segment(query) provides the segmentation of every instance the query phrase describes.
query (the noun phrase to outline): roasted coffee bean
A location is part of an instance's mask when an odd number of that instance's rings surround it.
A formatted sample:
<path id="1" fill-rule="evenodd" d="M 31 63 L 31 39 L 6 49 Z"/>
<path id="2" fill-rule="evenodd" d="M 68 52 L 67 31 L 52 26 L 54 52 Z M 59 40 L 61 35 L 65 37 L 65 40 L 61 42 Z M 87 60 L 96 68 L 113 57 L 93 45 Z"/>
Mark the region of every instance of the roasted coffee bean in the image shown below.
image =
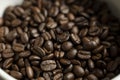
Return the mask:
<path id="1" fill-rule="evenodd" d="M 93 50 L 93 53 L 97 53 L 101 52 L 104 48 L 104 47 L 105 46 L 101 45 L 97 47 L 95 47 L 97 48 Z"/>
<path id="2" fill-rule="evenodd" d="M 80 37 L 84 37 L 88 34 L 88 30 L 89 29 L 85 28 L 81 30 L 79 34 Z"/>
<path id="3" fill-rule="evenodd" d="M 73 22 L 65 23 L 62 22 L 61 24 L 63 24 L 59 27 L 64 30 L 68 30 L 72 29 L 72 26 L 73 28 L 75 24 Z"/>
<path id="4" fill-rule="evenodd" d="M 73 67 L 73 65 L 71 63 L 64 71 L 64 73 L 67 73 L 72 71 Z"/>
<path id="5" fill-rule="evenodd" d="M 25 57 L 26 57 L 30 56 L 31 52 L 29 51 L 24 51 L 20 53 L 19 52 L 19 56 L 24 58 Z"/>
<path id="6" fill-rule="evenodd" d="M 32 29 L 31 27 L 30 32 L 33 38 L 34 37 L 38 37 L 39 35 L 37 29 L 33 28 Z"/>
<path id="7" fill-rule="evenodd" d="M 62 51 L 55 51 L 54 54 L 55 57 L 58 58 L 63 58 L 63 57 L 65 53 Z"/>
<path id="8" fill-rule="evenodd" d="M 34 61 L 38 60 L 38 62 L 41 58 L 40 57 L 35 55 L 31 55 L 29 58 L 29 60 L 33 61 L 36 60 Z"/>
<path id="9" fill-rule="evenodd" d="M 90 27 L 88 34 L 92 36 L 95 36 L 100 35 L 101 31 L 102 30 L 98 27 Z"/>
<path id="10" fill-rule="evenodd" d="M 16 30 L 13 30 L 11 31 L 5 36 L 8 41 L 13 41 L 17 36 L 18 35 Z"/>
<path id="11" fill-rule="evenodd" d="M 55 61 L 53 60 L 46 60 L 42 62 L 41 62 L 40 66 L 43 71 L 51 71 L 55 69 L 56 67 L 57 66 Z"/>
<path id="12" fill-rule="evenodd" d="M 81 65 L 81 62 L 79 60 L 73 59 L 71 61 L 72 64 L 77 65 Z"/>
<path id="13" fill-rule="evenodd" d="M 37 80 L 45 80 L 44 77 L 38 77 Z"/>
<path id="14" fill-rule="evenodd" d="M 12 65 L 13 59 L 14 58 L 9 58 L 5 60 L 3 64 L 3 68 L 7 69 L 8 68 Z"/>
<path id="15" fill-rule="evenodd" d="M 93 72 L 94 75 L 100 78 L 104 77 L 104 74 L 102 70 L 98 69 L 94 69 Z"/>
<path id="16" fill-rule="evenodd" d="M 76 64 L 73 68 L 73 70 L 74 74 L 78 77 L 80 77 L 84 76 L 85 72 L 83 68 L 81 66 L 77 65 Z"/>
<path id="17" fill-rule="evenodd" d="M 20 58 L 17 63 L 19 66 L 20 67 L 24 67 L 25 63 L 23 58 Z"/>
<path id="18" fill-rule="evenodd" d="M 33 70 L 29 63 L 27 59 L 25 61 L 26 71 L 28 78 L 31 79 L 33 78 L 34 74 Z"/>
<path id="19" fill-rule="evenodd" d="M 5 44 L 4 43 L 0 43 L 0 51 L 1 53 L 4 49 L 5 51 Z"/>
<path id="20" fill-rule="evenodd" d="M 71 42 L 67 41 L 68 42 L 64 42 L 62 45 L 62 49 L 65 51 L 67 51 L 71 49 L 73 45 Z"/>
<path id="21" fill-rule="evenodd" d="M 11 23 L 12 27 L 16 27 L 20 25 L 22 23 L 21 20 L 17 19 L 14 19 Z"/>
<path id="22" fill-rule="evenodd" d="M 71 49 L 67 52 L 66 57 L 70 59 L 71 59 L 75 58 L 77 54 L 77 50 L 73 48 L 74 49 Z"/>
<path id="23" fill-rule="evenodd" d="M 71 38 L 74 43 L 76 44 L 80 44 L 81 41 L 78 35 L 74 34 L 71 34 Z"/>
<path id="24" fill-rule="evenodd" d="M 79 32 L 79 30 L 77 26 L 73 26 L 75 27 L 72 27 L 71 32 L 74 34 L 78 34 Z"/>
<path id="25" fill-rule="evenodd" d="M 18 71 L 19 71 L 19 67 L 15 64 L 14 64 L 11 66 L 13 70 Z"/>
<path id="26" fill-rule="evenodd" d="M 9 58 L 13 56 L 14 56 L 14 51 L 13 53 L 12 49 L 5 49 L 2 53 L 2 57 L 5 58 Z"/>
<path id="27" fill-rule="evenodd" d="M 57 35 L 57 39 L 59 42 L 63 42 L 68 40 L 70 36 L 71 35 L 67 32 L 65 32 Z"/>
<path id="28" fill-rule="evenodd" d="M 11 72 L 10 70 L 10 75 L 18 79 L 21 79 L 23 77 L 22 73 L 21 73 L 17 71 L 12 70 Z"/>
<path id="29" fill-rule="evenodd" d="M 46 41 L 44 45 L 44 46 L 47 51 L 51 51 L 52 52 L 54 48 L 53 49 L 53 45 L 52 41 Z"/>
<path id="30" fill-rule="evenodd" d="M 24 51 L 25 47 L 23 44 L 17 43 L 13 43 L 13 47 L 12 47 L 15 52 L 20 52 Z"/>
<path id="31" fill-rule="evenodd" d="M 95 48 L 99 45 L 100 41 L 98 37 L 93 37 L 95 38 L 89 37 L 85 37 L 82 39 L 83 43 L 83 47 L 88 50 L 94 49 Z"/>
<path id="32" fill-rule="evenodd" d="M 0 27 L 0 39 L 1 37 L 0 41 L 4 40 L 3 39 L 3 37 L 5 37 L 9 32 L 9 28 L 4 26 L 5 27 Z"/>
<path id="33" fill-rule="evenodd" d="M 98 78 L 93 74 L 91 74 L 87 76 L 87 79 L 90 80 L 98 80 Z"/>
<path id="34" fill-rule="evenodd" d="M 47 55 L 43 57 L 42 56 L 42 60 L 54 59 L 52 58 L 54 58 L 54 54 L 52 53 Z"/>
<path id="35" fill-rule="evenodd" d="M 79 57 L 77 58 L 84 59 L 90 59 L 91 57 L 91 52 L 87 51 L 79 51 L 77 56 Z"/>
<path id="36" fill-rule="evenodd" d="M 63 73 L 59 73 L 54 75 L 53 80 L 62 80 L 63 78 Z"/>
<path id="37" fill-rule="evenodd" d="M 70 60 L 66 59 L 60 59 L 60 63 L 64 65 L 70 65 L 71 61 L 70 63 Z"/>
<path id="38" fill-rule="evenodd" d="M 67 14 L 69 11 L 69 7 L 66 5 L 62 5 L 60 6 L 60 10 L 63 14 Z"/>
<path id="39" fill-rule="evenodd" d="M 94 63 L 90 58 L 88 61 L 88 66 L 91 71 L 95 66 Z"/>
<path id="40" fill-rule="evenodd" d="M 118 66 L 117 62 L 113 61 L 112 61 L 108 63 L 107 68 L 108 71 L 114 71 Z"/>
<path id="41" fill-rule="evenodd" d="M 64 75 L 64 79 L 62 80 L 74 80 L 75 77 L 73 73 L 67 73 Z"/>
<path id="42" fill-rule="evenodd" d="M 26 33 L 22 33 L 21 36 L 21 42 L 23 43 L 27 43 L 29 40 L 28 34 Z"/>
<path id="43" fill-rule="evenodd" d="M 37 46 L 34 46 L 32 49 L 33 53 L 34 53 L 39 56 L 42 57 L 46 55 L 44 50 L 41 48 Z"/>
<path id="44" fill-rule="evenodd" d="M 18 16 L 24 15 L 25 12 L 23 8 L 21 7 L 17 7 L 14 9 L 14 13 Z"/>
<path id="45" fill-rule="evenodd" d="M 110 47 L 110 56 L 112 57 L 116 57 L 118 53 L 118 47 L 113 45 L 113 46 Z"/>

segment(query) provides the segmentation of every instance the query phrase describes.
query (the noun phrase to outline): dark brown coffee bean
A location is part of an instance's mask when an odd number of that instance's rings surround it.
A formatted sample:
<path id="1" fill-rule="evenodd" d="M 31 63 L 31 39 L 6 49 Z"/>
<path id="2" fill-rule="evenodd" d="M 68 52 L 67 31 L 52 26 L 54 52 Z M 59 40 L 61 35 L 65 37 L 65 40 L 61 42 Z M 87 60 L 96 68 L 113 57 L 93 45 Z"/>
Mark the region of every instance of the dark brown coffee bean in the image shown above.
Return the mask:
<path id="1" fill-rule="evenodd" d="M 58 15 L 59 11 L 59 8 L 56 6 L 55 6 L 51 7 L 51 9 L 49 11 L 49 15 L 54 17 Z"/>
<path id="2" fill-rule="evenodd" d="M 48 29 L 49 28 L 52 29 L 57 27 L 57 23 L 53 21 L 49 21 L 46 25 Z"/>
<path id="3" fill-rule="evenodd" d="M 118 53 L 118 47 L 113 45 L 113 46 L 110 47 L 110 56 L 112 57 L 116 57 Z"/>
<path id="4" fill-rule="evenodd" d="M 100 34 L 101 33 L 101 29 L 98 27 L 90 27 L 89 30 L 88 34 L 92 36 L 96 36 Z"/>
<path id="5" fill-rule="evenodd" d="M 14 58 L 9 58 L 5 60 L 3 64 L 3 68 L 7 69 L 8 68 L 12 65 L 13 59 Z"/>
<path id="6" fill-rule="evenodd" d="M 68 13 L 67 16 L 69 19 L 69 20 L 73 21 L 71 20 L 75 20 L 75 18 L 74 14 L 70 13 Z"/>
<path id="7" fill-rule="evenodd" d="M 85 28 L 81 30 L 79 34 L 80 37 L 84 37 L 88 34 L 88 30 L 89 29 Z"/>
<path id="8" fill-rule="evenodd" d="M 66 57 L 70 59 L 71 59 L 75 58 L 77 54 L 77 50 L 73 48 L 74 49 L 71 49 L 67 52 Z"/>
<path id="9" fill-rule="evenodd" d="M 100 68 L 106 68 L 106 63 L 104 61 L 100 60 L 99 59 L 96 63 L 96 65 Z"/>
<path id="10" fill-rule="evenodd" d="M 21 7 L 16 7 L 14 10 L 15 15 L 19 16 L 24 15 L 25 12 L 23 8 Z"/>
<path id="11" fill-rule="evenodd" d="M 104 47 L 105 46 L 101 45 L 97 47 L 95 47 L 97 48 L 93 50 L 93 53 L 97 53 L 101 52 L 104 48 Z"/>
<path id="12" fill-rule="evenodd" d="M 81 62 L 79 60 L 73 59 L 71 61 L 72 64 L 77 65 L 81 65 Z"/>
<path id="13" fill-rule="evenodd" d="M 38 62 L 41 58 L 40 57 L 35 55 L 31 55 L 29 58 L 29 60 L 34 61 L 35 60 L 36 61 L 37 60 Z"/>
<path id="14" fill-rule="evenodd" d="M 37 37 L 39 38 L 36 38 L 34 42 L 34 46 L 40 46 L 41 47 L 43 45 L 44 41 L 45 40 L 41 37 Z"/>
<path id="15" fill-rule="evenodd" d="M 90 58 L 88 61 L 88 66 L 91 71 L 95 66 L 94 63 Z"/>
<path id="16" fill-rule="evenodd" d="M 27 43 L 29 40 L 28 34 L 26 33 L 22 33 L 21 36 L 21 42 L 23 43 Z"/>
<path id="17" fill-rule="evenodd" d="M 63 57 L 65 53 L 62 51 L 55 51 L 54 54 L 55 57 L 58 58 L 63 58 Z"/>
<path id="18" fill-rule="evenodd" d="M 56 39 L 56 35 L 54 31 L 53 30 L 49 30 L 51 31 L 49 32 L 53 40 L 54 39 L 55 40 Z"/>
<path id="19" fill-rule="evenodd" d="M 25 60 L 26 72 L 26 73 L 29 79 L 32 79 L 34 77 L 34 73 L 32 68 L 29 63 L 27 59 Z"/>
<path id="20" fill-rule="evenodd" d="M 8 34 L 9 32 L 9 28 L 4 26 L 5 27 L 0 27 L 0 39 L 1 37 L 0 41 L 2 41 L 2 38 Z"/>
<path id="21" fill-rule="evenodd" d="M 46 40 L 50 40 L 52 38 L 49 32 L 44 32 L 43 34 L 42 32 L 42 37 Z"/>
<path id="22" fill-rule="evenodd" d="M 76 64 L 73 68 L 73 70 L 74 74 L 78 77 L 80 77 L 84 76 L 85 72 L 83 68 L 81 66 L 77 65 Z"/>
<path id="23" fill-rule="evenodd" d="M 63 78 L 63 73 L 59 73 L 54 75 L 53 80 L 62 80 Z"/>
<path id="24" fill-rule="evenodd" d="M 76 22 L 78 26 L 88 26 L 89 24 L 88 20 L 84 17 L 82 16 L 83 17 L 78 17 L 75 19 L 75 23 Z"/>
<path id="25" fill-rule="evenodd" d="M 40 66 L 43 71 L 50 71 L 54 70 L 57 66 L 55 61 L 53 60 L 46 60 L 42 62 L 41 62 Z"/>
<path id="26" fill-rule="evenodd" d="M 85 37 L 81 40 L 83 41 L 83 45 L 85 49 L 90 50 L 95 48 L 99 45 L 100 41 L 98 37 L 93 37 L 95 38 L 89 37 Z"/>
<path id="27" fill-rule="evenodd" d="M 39 56 L 42 57 L 46 55 L 44 50 L 41 48 L 37 46 L 34 46 L 32 49 L 33 53 L 34 53 Z"/>
<path id="28" fill-rule="evenodd" d="M 98 80 L 98 78 L 93 74 L 91 74 L 87 76 L 87 79 L 90 80 Z"/>
<path id="29" fill-rule="evenodd" d="M 52 73 L 50 72 L 45 72 L 44 71 L 43 76 L 45 79 L 46 80 L 51 80 L 52 76 L 51 77 Z"/>
<path id="30" fill-rule="evenodd" d="M 71 38 L 74 43 L 76 44 L 80 44 L 81 41 L 78 35 L 74 34 L 71 34 Z"/>
<path id="31" fill-rule="evenodd" d="M 23 58 L 20 58 L 17 63 L 19 66 L 20 67 L 24 67 L 25 63 Z"/>
<path id="32" fill-rule="evenodd" d="M 21 20 L 17 19 L 14 19 L 11 24 L 13 26 L 11 27 L 16 27 L 20 25 L 22 23 Z"/>
<path id="33" fill-rule="evenodd" d="M 65 32 L 57 35 L 57 39 L 59 42 L 63 42 L 68 40 L 70 35 L 68 32 Z"/>
<path id="34" fill-rule="evenodd" d="M 91 52 L 87 51 L 79 51 L 77 56 L 79 57 L 77 58 L 84 59 L 90 59 L 91 57 Z"/>
<path id="35" fill-rule="evenodd" d="M 69 11 L 69 7 L 66 5 L 62 5 L 60 6 L 60 10 L 63 14 L 67 14 Z"/>
<path id="36" fill-rule="evenodd" d="M 74 34 L 78 34 L 79 32 L 79 30 L 77 26 L 73 26 L 75 27 L 72 27 L 71 32 Z"/>
<path id="37" fill-rule="evenodd" d="M 67 73 L 72 71 L 73 67 L 73 65 L 71 63 L 64 71 L 64 73 Z"/>
<path id="38" fill-rule="evenodd" d="M 45 80 L 44 77 L 38 77 L 37 80 Z"/>
<path id="39" fill-rule="evenodd" d="M 13 53 L 12 49 L 5 49 L 2 53 L 2 57 L 5 58 L 9 58 L 13 56 L 14 56 L 14 51 Z"/>
<path id="40" fill-rule="evenodd" d="M 13 70 L 18 71 L 19 71 L 19 67 L 15 64 L 14 64 L 11 66 Z"/>
<path id="41" fill-rule="evenodd" d="M 62 22 L 61 24 L 63 24 L 59 27 L 64 30 L 68 30 L 72 29 L 72 26 L 73 28 L 75 24 L 73 22 L 65 23 Z"/>
<path id="42" fill-rule="evenodd" d="M 102 70 L 98 69 L 94 69 L 93 72 L 94 75 L 100 78 L 104 77 L 104 74 Z"/>
<path id="43" fill-rule="evenodd" d="M 8 41 L 13 41 L 17 36 L 18 35 L 16 30 L 13 30 L 11 31 L 5 36 Z"/>
<path id="44" fill-rule="evenodd" d="M 15 52 L 20 52 L 24 51 L 25 47 L 23 44 L 17 43 L 13 43 L 13 47 L 12 47 Z"/>
<path id="45" fill-rule="evenodd" d="M 38 32 L 43 32 L 44 29 L 46 25 L 45 23 L 41 23 L 39 26 L 38 30 L 40 31 Z"/>
<path id="46" fill-rule="evenodd" d="M 54 54 L 52 53 L 47 55 L 43 57 L 42 56 L 42 60 L 46 60 L 53 59 L 54 58 Z"/>
<path id="47" fill-rule="evenodd" d="M 62 49 L 65 51 L 67 51 L 71 49 L 73 45 L 71 42 L 67 41 L 68 42 L 64 42 L 62 45 Z"/>
<path id="48" fill-rule="evenodd" d="M 64 79 L 62 80 L 74 80 L 75 77 L 73 73 L 67 73 L 64 75 Z"/>
<path id="49" fill-rule="evenodd" d="M 10 71 L 10 75 L 14 77 L 14 78 L 21 79 L 23 77 L 22 73 L 21 73 L 17 71 Z"/>
<path id="50" fill-rule="evenodd" d="M 108 36 L 109 31 L 109 27 L 103 27 L 103 29 L 102 33 L 101 38 L 104 39 Z"/>
<path id="51" fill-rule="evenodd" d="M 31 55 L 31 52 L 29 51 L 24 51 L 20 53 L 19 54 L 20 57 L 25 57 L 23 58 L 27 57 Z"/>
<path id="52" fill-rule="evenodd" d="M 51 51 L 52 52 L 54 48 L 53 47 L 53 42 L 51 41 L 46 41 L 44 45 L 44 46 L 47 51 Z"/>
<path id="53" fill-rule="evenodd" d="M 31 27 L 30 32 L 33 38 L 34 37 L 38 37 L 39 35 L 38 31 L 36 30 L 38 29 L 32 28 Z"/>
<path id="54" fill-rule="evenodd" d="M 110 71 L 114 71 L 118 66 L 117 62 L 113 61 L 112 61 L 108 63 L 107 66 L 107 70 Z"/>
<path id="55" fill-rule="evenodd" d="M 66 59 L 60 59 L 60 63 L 64 65 L 70 65 L 71 61 L 70 63 L 70 60 Z"/>

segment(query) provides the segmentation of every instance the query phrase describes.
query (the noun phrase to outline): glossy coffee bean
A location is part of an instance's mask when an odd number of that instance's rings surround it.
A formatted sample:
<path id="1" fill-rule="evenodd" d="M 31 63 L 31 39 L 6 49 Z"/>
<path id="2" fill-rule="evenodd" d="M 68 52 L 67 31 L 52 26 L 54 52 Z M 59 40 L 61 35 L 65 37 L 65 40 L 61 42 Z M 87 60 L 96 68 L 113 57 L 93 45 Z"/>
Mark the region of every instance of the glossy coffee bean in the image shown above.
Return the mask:
<path id="1" fill-rule="evenodd" d="M 64 76 L 64 80 L 74 80 L 75 77 L 73 73 L 66 73 Z"/>

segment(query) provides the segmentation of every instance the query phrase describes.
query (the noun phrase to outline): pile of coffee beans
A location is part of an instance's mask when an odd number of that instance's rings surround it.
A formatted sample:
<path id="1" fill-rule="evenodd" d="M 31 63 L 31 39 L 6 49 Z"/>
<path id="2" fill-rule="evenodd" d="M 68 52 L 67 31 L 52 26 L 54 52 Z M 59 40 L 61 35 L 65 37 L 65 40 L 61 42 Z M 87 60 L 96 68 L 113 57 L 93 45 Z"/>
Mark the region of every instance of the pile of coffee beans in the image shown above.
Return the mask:
<path id="1" fill-rule="evenodd" d="M 98 2 L 98 0 L 24 0 L 23 4 L 13 7 L 11 6 L 7 8 L 4 14 L 3 18 L 0 18 L 0 67 L 6 72 L 15 78 L 19 80 L 109 80 L 114 77 L 120 73 L 120 33 L 119 35 L 120 28 L 120 24 L 117 18 L 112 15 L 109 10 L 106 4 L 102 2 Z"/>

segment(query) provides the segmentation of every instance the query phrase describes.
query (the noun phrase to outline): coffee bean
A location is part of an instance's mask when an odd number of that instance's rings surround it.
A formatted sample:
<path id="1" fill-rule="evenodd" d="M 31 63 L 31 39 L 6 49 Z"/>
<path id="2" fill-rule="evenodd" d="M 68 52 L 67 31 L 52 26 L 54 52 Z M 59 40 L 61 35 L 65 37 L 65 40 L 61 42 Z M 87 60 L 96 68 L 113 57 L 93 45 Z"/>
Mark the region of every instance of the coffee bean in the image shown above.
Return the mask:
<path id="1" fill-rule="evenodd" d="M 41 47 L 43 45 L 44 41 L 43 37 L 39 37 L 37 38 L 36 38 L 34 42 L 34 46 L 40 46 Z"/>
<path id="2" fill-rule="evenodd" d="M 7 69 L 8 68 L 12 65 L 13 59 L 14 58 L 9 58 L 5 60 L 3 64 L 3 68 Z"/>
<path id="3" fill-rule="evenodd" d="M 63 14 L 67 14 L 69 11 L 69 10 L 68 6 L 64 5 L 62 5 L 60 6 L 60 10 Z"/>
<path id="4" fill-rule="evenodd" d="M 68 32 L 65 32 L 57 35 L 57 39 L 59 42 L 63 42 L 68 40 L 70 36 Z"/>
<path id="5" fill-rule="evenodd" d="M 17 63 L 19 67 L 24 67 L 25 63 L 23 58 L 20 58 Z"/>
<path id="6" fill-rule="evenodd" d="M 64 71 L 64 73 L 67 73 L 72 71 L 73 67 L 73 65 L 71 63 Z"/>
<path id="7" fill-rule="evenodd" d="M 88 66 L 91 71 L 95 66 L 94 63 L 90 58 L 88 61 Z"/>
<path id="8" fill-rule="evenodd" d="M 12 47 L 15 52 L 19 52 L 24 51 L 25 47 L 23 44 L 17 43 L 13 43 L 13 47 Z"/>
<path id="9" fill-rule="evenodd" d="M 23 58 L 30 56 L 31 52 L 29 51 L 26 51 L 19 53 L 20 58 L 21 57 L 25 57 Z"/>
<path id="10" fill-rule="evenodd" d="M 43 71 L 51 71 L 55 69 L 56 67 L 57 66 L 55 61 L 53 60 L 46 60 L 42 62 L 41 62 L 40 66 Z"/>
<path id="11" fill-rule="evenodd" d="M 73 26 L 75 27 L 72 27 L 71 32 L 74 34 L 78 34 L 79 32 L 79 30 L 77 26 Z"/>
<path id="12" fill-rule="evenodd" d="M 70 60 L 66 59 L 60 59 L 60 63 L 64 65 L 70 65 L 71 61 L 70 63 Z"/>
<path id="13" fill-rule="evenodd" d="M 118 66 L 117 62 L 113 61 L 112 61 L 108 63 L 107 68 L 108 71 L 114 71 Z"/>
<path id="14" fill-rule="evenodd" d="M 90 80 L 98 80 L 98 78 L 93 74 L 91 74 L 87 76 L 87 79 Z"/>
<path id="15" fill-rule="evenodd" d="M 77 58 L 84 59 L 90 59 L 91 57 L 91 52 L 87 51 L 79 51 L 77 56 L 79 57 Z"/>
<path id="16" fill-rule="evenodd" d="M 98 69 L 94 69 L 93 72 L 94 75 L 100 78 L 104 77 L 104 74 L 102 70 Z"/>
<path id="17" fill-rule="evenodd" d="M 46 23 L 47 28 L 53 29 L 53 28 L 57 27 L 57 23 L 53 21 L 48 21 L 47 25 Z"/>
<path id="18" fill-rule="evenodd" d="M 36 79 L 38 80 L 45 80 L 44 77 L 40 77 L 38 78 Z"/>
<path id="19" fill-rule="evenodd" d="M 53 80 L 62 80 L 63 76 L 63 73 L 59 73 L 55 75 L 54 74 Z"/>
<path id="20" fill-rule="evenodd" d="M 24 15 L 25 12 L 23 8 L 21 7 L 17 7 L 14 9 L 14 13 L 18 16 Z"/>
<path id="21" fill-rule="evenodd" d="M 96 36 L 100 34 L 101 33 L 101 29 L 98 27 L 90 27 L 89 31 L 89 35 L 94 36 Z"/>
<path id="22" fill-rule="evenodd" d="M 74 74 L 78 77 L 80 77 L 84 76 L 85 72 L 83 68 L 81 66 L 77 65 L 76 64 L 73 68 L 73 70 Z"/>
<path id="23" fill-rule="evenodd" d="M 5 51 L 5 44 L 4 43 L 0 43 L 0 51 L 1 53 L 4 49 Z"/>
<path id="24" fill-rule="evenodd" d="M 0 39 L 1 37 L 0 41 L 2 41 L 2 38 L 8 34 L 9 32 L 9 28 L 4 26 L 5 27 L 0 27 Z"/>
<path id="25" fill-rule="evenodd" d="M 118 47 L 113 45 L 113 46 L 110 47 L 110 56 L 112 57 L 116 57 L 118 53 Z"/>
<path id="26" fill-rule="evenodd" d="M 10 71 L 10 75 L 18 79 L 21 79 L 23 77 L 22 73 L 21 73 L 17 71 Z"/>
<path id="27" fill-rule="evenodd" d="M 19 71 L 19 69 L 17 65 L 15 64 L 13 64 L 12 67 L 13 70 L 18 71 Z"/>
<path id="28" fill-rule="evenodd" d="M 29 58 L 29 60 L 33 61 L 36 60 L 34 61 L 38 60 L 38 62 L 41 58 L 40 57 L 35 55 L 31 55 Z"/>
<path id="29" fill-rule="evenodd" d="M 5 58 L 12 58 L 10 57 L 14 56 L 14 51 L 13 53 L 12 49 L 5 49 L 2 53 L 2 57 Z"/>
<path id="30" fill-rule="evenodd" d="M 71 61 L 72 64 L 77 65 L 81 65 L 81 62 L 79 60 L 73 59 Z"/>
<path id="31" fill-rule="evenodd" d="M 21 36 L 21 42 L 23 43 L 27 43 L 29 40 L 28 34 L 26 33 L 22 33 Z"/>
<path id="32" fill-rule="evenodd" d="M 47 51 L 51 51 L 52 52 L 54 48 L 53 49 L 53 45 L 52 41 L 46 41 L 44 45 L 44 46 Z"/>
<path id="33" fill-rule="evenodd" d="M 62 49 L 65 51 L 67 51 L 71 49 L 73 45 L 71 42 L 67 41 L 68 42 L 64 42 L 62 45 Z"/>
<path id="34" fill-rule="evenodd" d="M 80 44 L 81 41 L 78 35 L 74 34 L 71 34 L 71 38 L 74 43 L 76 44 Z"/>
<path id="35" fill-rule="evenodd" d="M 13 26 L 11 27 L 16 27 L 20 25 L 22 23 L 21 20 L 17 19 L 14 19 L 11 24 Z"/>
<path id="36" fill-rule="evenodd" d="M 5 36 L 8 41 L 13 41 L 17 36 L 18 35 L 16 30 L 13 30 L 11 31 Z"/>
<path id="37" fill-rule="evenodd" d="M 64 80 L 74 80 L 75 77 L 73 73 L 66 73 L 64 76 Z"/>
<path id="38" fill-rule="evenodd" d="M 77 54 L 77 50 L 75 49 L 71 49 L 67 52 L 66 57 L 70 59 L 71 59 L 75 58 Z"/>
<path id="39" fill-rule="evenodd" d="M 84 37 L 88 34 L 88 30 L 89 29 L 85 28 L 81 30 L 79 34 L 80 37 Z"/>
<path id="40" fill-rule="evenodd" d="M 45 56 L 41 59 L 44 60 L 53 59 L 54 58 L 54 54 L 50 54 Z"/>

